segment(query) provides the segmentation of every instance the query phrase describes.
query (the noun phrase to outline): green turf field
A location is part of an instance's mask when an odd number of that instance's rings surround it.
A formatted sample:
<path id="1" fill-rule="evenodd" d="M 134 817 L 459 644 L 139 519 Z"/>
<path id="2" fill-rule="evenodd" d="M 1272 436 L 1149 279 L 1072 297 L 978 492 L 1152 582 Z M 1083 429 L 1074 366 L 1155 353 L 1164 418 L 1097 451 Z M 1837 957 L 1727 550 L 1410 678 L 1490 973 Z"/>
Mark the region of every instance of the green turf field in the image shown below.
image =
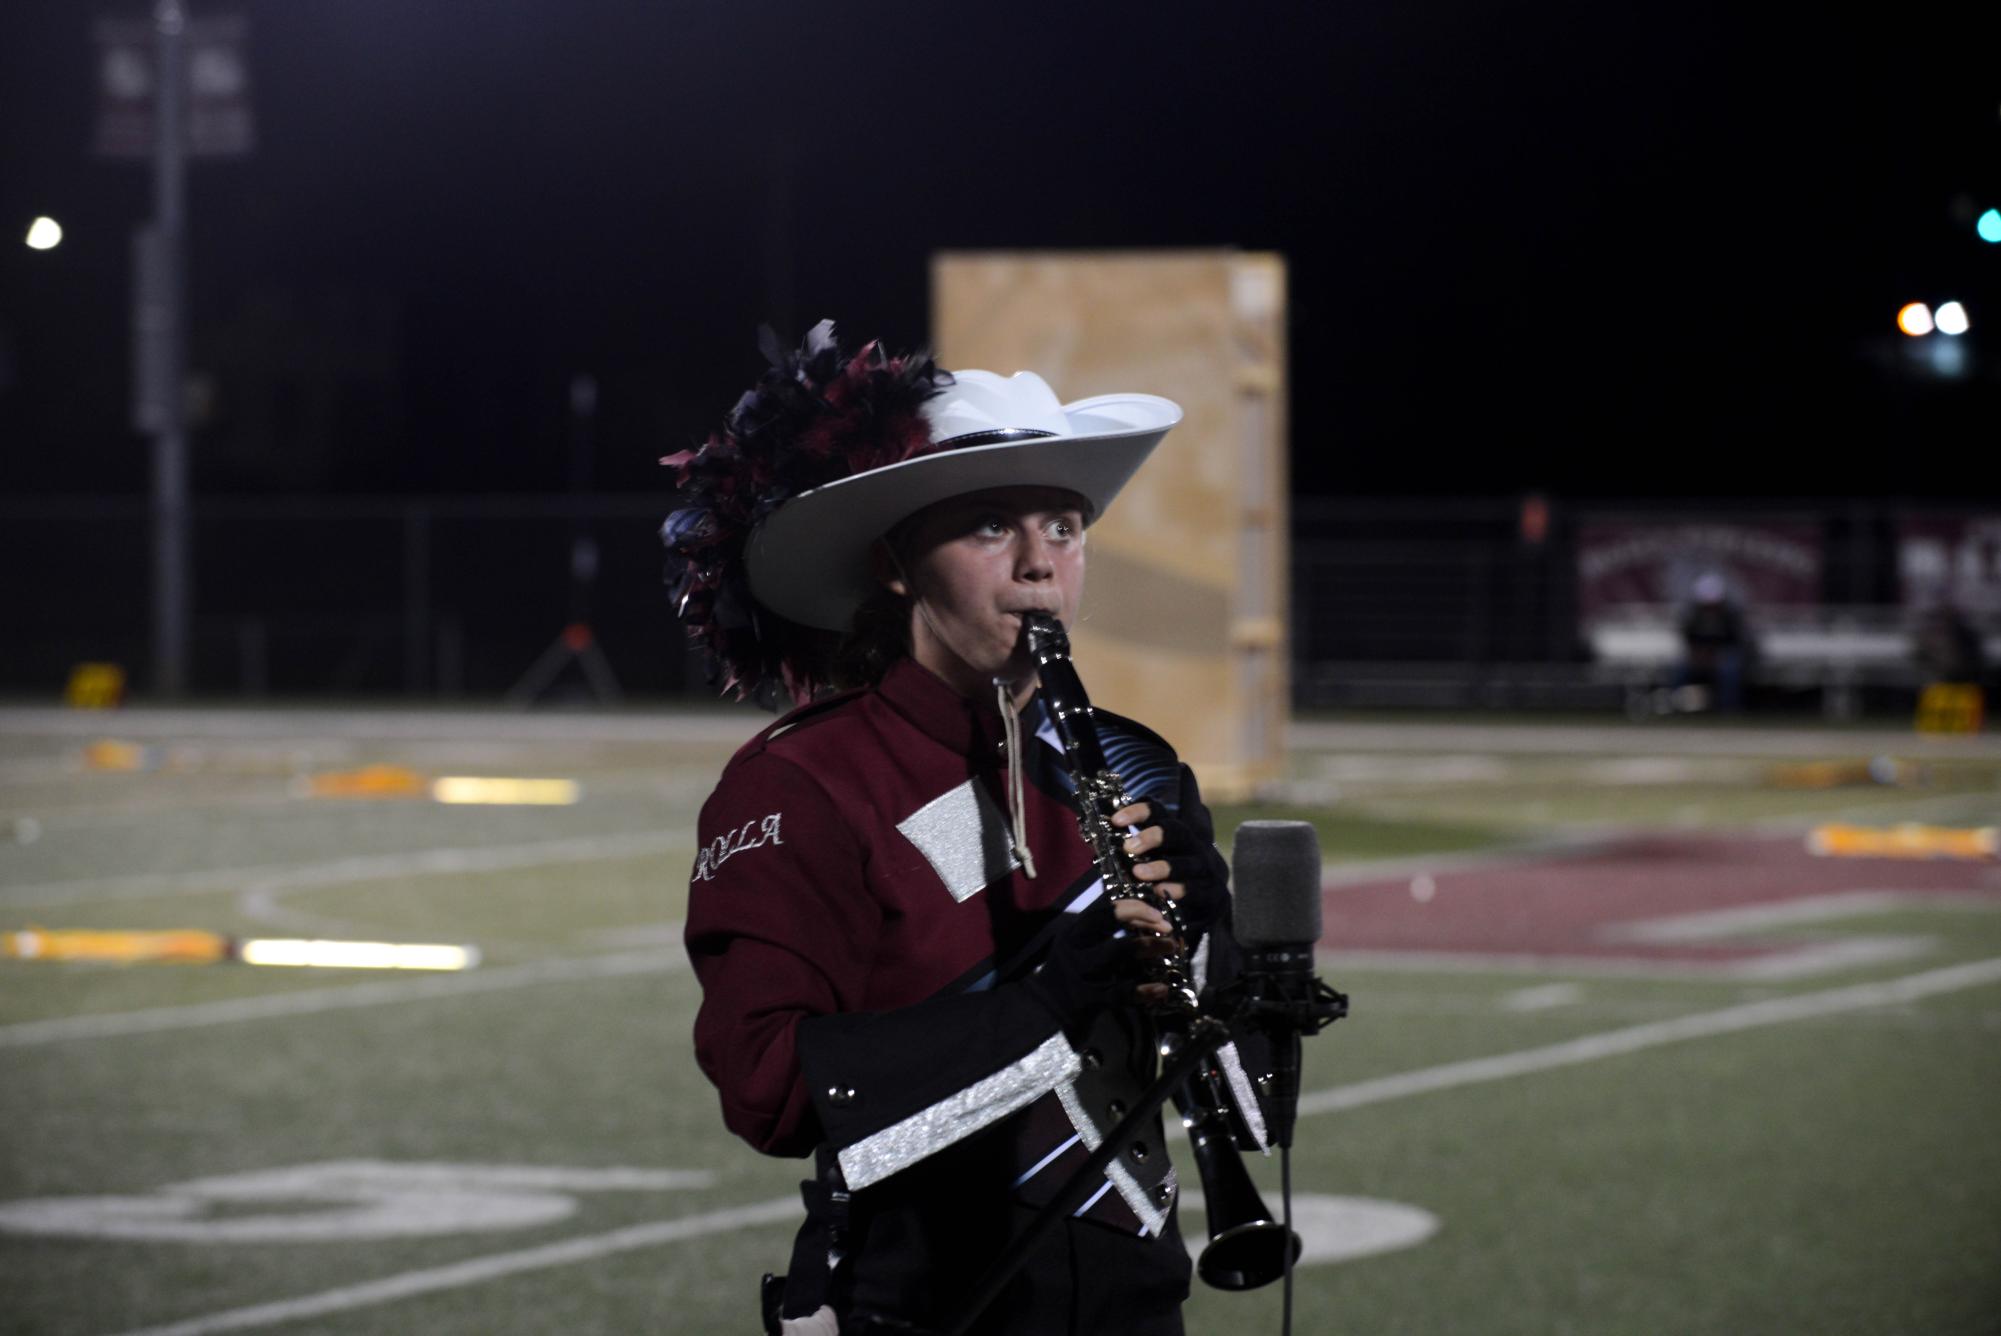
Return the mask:
<path id="1" fill-rule="evenodd" d="M 785 1262 L 799 1164 L 762 1159 L 724 1134 L 687 1039 L 697 996 L 677 939 L 698 803 L 751 716 L 517 717 L 214 712 L 85 720 L 19 711 L 0 715 L 0 929 L 199 929 L 228 933 L 476 944 L 484 963 L 459 975 L 0 960 L 0 1331 L 21 1333 L 752 1332 L 756 1276 Z M 1870 756 L 1883 739 L 1778 732 L 1711 755 L 1668 732 L 1484 730 L 1460 739 L 1410 722 L 1395 741 L 1303 729 L 1286 789 L 1271 805 L 1217 808 L 1222 836 L 1252 814 L 1312 819 L 1330 864 L 1328 977 L 1353 997 L 1354 1016 L 1310 1043 L 1294 1181 L 1314 1261 L 1298 1273 L 1296 1331 L 1320 1333 L 2001 1332 L 2001 867 L 1863 860 L 1838 870 L 1788 853 L 1812 820 L 1993 825 L 2001 811 L 2001 752 L 1985 741 L 1928 753 L 1910 786 L 1775 787 L 1772 766 Z M 440 774 L 572 778 L 584 797 L 564 808 L 450 807 L 415 798 L 301 798 L 300 777 L 375 763 Z M 1640 917 L 1691 913 L 1628 957 L 1591 919 L 1598 895 L 1666 896 Z M 1190 1331 L 1277 1332 L 1279 1296 L 1197 1290 Z M 1732 899 L 1717 868 L 1715 839 L 1745 840 L 1765 878 Z M 141 743 L 139 771 L 85 769 L 84 746 L 105 736 Z M 1601 957 L 1522 949 L 1560 917 Z M 1543 899 L 1530 899 L 1494 871 L 1552 857 Z M 1793 918 L 1756 919 L 1791 878 L 1815 896 Z M 1705 966 L 1687 943 L 1772 955 Z"/>

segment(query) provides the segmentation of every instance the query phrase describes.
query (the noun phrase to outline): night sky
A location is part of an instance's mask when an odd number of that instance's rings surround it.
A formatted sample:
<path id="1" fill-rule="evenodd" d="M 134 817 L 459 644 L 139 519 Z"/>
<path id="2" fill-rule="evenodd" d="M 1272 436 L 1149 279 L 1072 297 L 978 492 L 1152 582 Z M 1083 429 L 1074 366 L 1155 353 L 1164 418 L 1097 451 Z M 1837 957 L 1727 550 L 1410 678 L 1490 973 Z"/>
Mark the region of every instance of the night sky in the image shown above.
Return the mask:
<path id="1" fill-rule="evenodd" d="M 203 387 L 194 441 L 196 487 L 207 494 L 552 491 L 569 485 L 565 386 L 580 371 L 602 384 L 592 482 L 606 491 L 663 488 L 656 458 L 698 438 L 757 374 L 759 322 L 796 334 L 822 315 L 902 345 L 927 337 L 927 260 L 935 249 L 1235 246 L 1284 252 L 1290 265 L 1295 479 L 1303 494 L 1840 495 L 1991 495 L 2001 363 L 2001 250 L 1974 237 L 1973 214 L 2001 203 L 2001 70 L 1972 4 L 1746 17 L 1747 6 L 1477 3 L 1177 6 L 608 3 L 604 0 L 274 0 L 250 3 L 257 154 L 191 167 L 193 368 Z M 140 493 L 147 485 L 145 444 L 128 427 L 129 233 L 150 211 L 146 167 L 92 157 L 95 9 L 77 0 L 9 0 L 0 85 L 0 491 Z M 1949 297 L 1972 312 L 1965 375 L 1933 375 L 1893 329 L 1902 302 Z M 30 252 L 20 237 L 45 212 L 68 231 L 55 252 Z"/>

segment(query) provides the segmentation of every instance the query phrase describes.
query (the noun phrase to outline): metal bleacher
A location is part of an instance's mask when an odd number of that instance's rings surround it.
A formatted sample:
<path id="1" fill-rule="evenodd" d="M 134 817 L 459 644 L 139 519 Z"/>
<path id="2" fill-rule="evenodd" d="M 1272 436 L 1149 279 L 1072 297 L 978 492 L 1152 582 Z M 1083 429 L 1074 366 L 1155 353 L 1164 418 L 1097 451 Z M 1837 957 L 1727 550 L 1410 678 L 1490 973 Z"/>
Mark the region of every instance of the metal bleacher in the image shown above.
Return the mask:
<path id="1" fill-rule="evenodd" d="M 1817 689 L 1828 718 L 1849 719 L 1860 714 L 1861 693 L 1871 686 L 1916 689 L 1926 680 L 1915 655 L 1909 615 L 1901 608 L 1882 606 L 1817 607 L 1796 609 L 1776 608 L 1755 611 L 1748 619 L 1756 648 L 1746 673 L 1751 682 L 1795 689 Z M 1647 713 L 1641 700 L 1668 684 L 1684 655 L 1676 608 L 1660 605 L 1629 605 L 1607 611 L 1587 628 L 1595 679 L 1621 688 L 1630 714 Z M 1982 638 L 1988 663 L 2001 653 L 2001 631 L 1989 630 Z"/>

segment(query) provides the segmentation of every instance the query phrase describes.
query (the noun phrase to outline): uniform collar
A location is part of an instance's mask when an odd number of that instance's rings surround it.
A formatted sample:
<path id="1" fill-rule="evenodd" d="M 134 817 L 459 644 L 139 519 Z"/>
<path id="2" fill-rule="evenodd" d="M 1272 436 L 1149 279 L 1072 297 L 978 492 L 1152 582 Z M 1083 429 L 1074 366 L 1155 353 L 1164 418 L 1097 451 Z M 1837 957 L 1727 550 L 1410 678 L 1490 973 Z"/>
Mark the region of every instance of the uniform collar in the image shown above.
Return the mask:
<path id="1" fill-rule="evenodd" d="M 942 679 L 907 656 L 890 666 L 876 689 L 878 694 L 890 707 L 925 734 L 952 751 L 969 756 L 998 756 L 1005 728 L 992 698 L 973 701 L 961 695 Z M 1032 736 L 1041 713 L 1033 698 L 1022 713 L 1024 727 Z"/>

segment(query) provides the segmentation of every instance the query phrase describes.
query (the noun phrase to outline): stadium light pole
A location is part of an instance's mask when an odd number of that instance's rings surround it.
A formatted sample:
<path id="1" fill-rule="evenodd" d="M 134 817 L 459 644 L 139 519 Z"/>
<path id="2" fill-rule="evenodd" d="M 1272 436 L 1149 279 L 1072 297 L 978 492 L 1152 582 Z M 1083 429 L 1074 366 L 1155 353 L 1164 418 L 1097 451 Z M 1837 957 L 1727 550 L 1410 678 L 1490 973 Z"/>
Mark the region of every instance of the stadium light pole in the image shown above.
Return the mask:
<path id="1" fill-rule="evenodd" d="M 185 409 L 184 268 L 185 201 L 184 76 L 186 12 L 181 0 L 156 0 L 153 9 L 157 54 L 152 153 L 154 217 L 149 236 L 142 236 L 140 293 L 135 314 L 139 391 L 135 412 L 142 428 L 152 433 L 153 607 L 154 689 L 164 697 L 180 697 L 186 687 L 189 558 L 187 456 Z"/>

